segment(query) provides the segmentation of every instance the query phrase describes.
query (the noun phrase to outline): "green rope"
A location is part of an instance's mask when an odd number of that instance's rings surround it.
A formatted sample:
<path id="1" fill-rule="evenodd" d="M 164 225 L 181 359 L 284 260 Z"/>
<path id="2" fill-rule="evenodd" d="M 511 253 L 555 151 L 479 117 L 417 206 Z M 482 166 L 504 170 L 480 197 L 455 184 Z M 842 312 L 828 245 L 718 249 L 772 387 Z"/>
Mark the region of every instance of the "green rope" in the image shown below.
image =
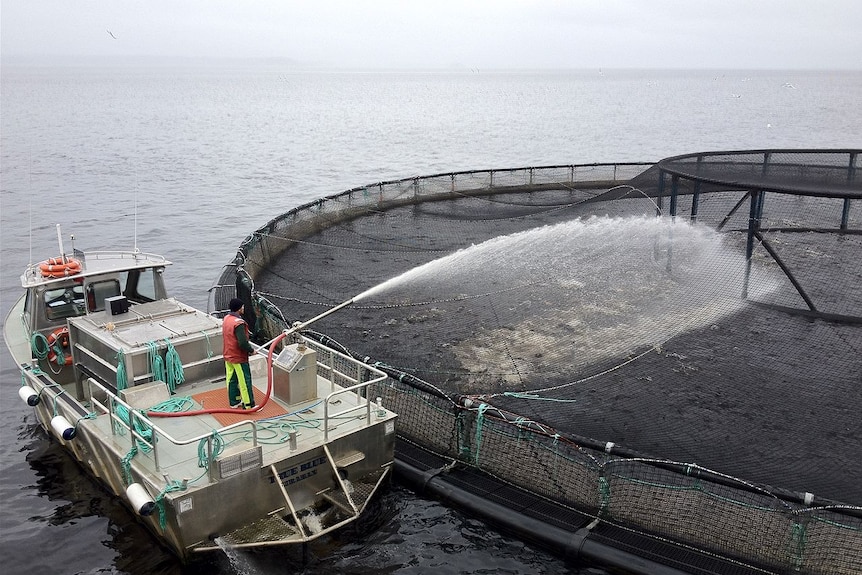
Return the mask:
<path id="1" fill-rule="evenodd" d="M 41 332 L 35 332 L 31 337 L 31 348 L 36 358 L 42 360 L 46 358 L 50 350 L 50 347 L 46 338 Z"/>
<path id="2" fill-rule="evenodd" d="M 193 398 L 185 396 L 177 396 L 164 401 L 149 408 L 147 411 L 170 413 L 175 413 L 189 411 L 194 404 Z"/>
<path id="3" fill-rule="evenodd" d="M 148 362 L 150 366 L 153 380 L 166 381 L 166 377 L 164 363 L 159 353 L 158 345 L 154 340 L 146 343 L 148 350 Z"/>
<path id="4" fill-rule="evenodd" d="M 159 525 L 163 532 L 166 530 L 166 517 L 164 501 L 164 497 L 167 493 L 172 492 L 185 490 L 186 488 L 183 483 L 173 480 L 167 482 L 165 488 L 159 493 L 155 499 L 155 502 L 159 511 Z"/>
<path id="5" fill-rule="evenodd" d="M 54 362 L 60 366 L 65 366 L 66 356 L 65 351 L 59 339 L 54 343 L 53 349 L 55 356 Z"/>
<path id="6" fill-rule="evenodd" d="M 86 415 L 81 417 L 76 420 L 74 427 L 76 431 L 81 421 L 89 419 L 94 419 L 97 417 L 97 413 L 93 412 L 91 412 Z"/>
<path id="7" fill-rule="evenodd" d="M 167 348 L 165 357 L 166 375 L 165 381 L 168 385 L 170 392 L 173 394 L 177 385 L 184 383 L 184 375 L 182 362 L 178 353 L 170 341 L 166 339 Z"/>
<path id="8" fill-rule="evenodd" d="M 133 444 L 129 452 L 125 455 L 121 461 L 122 470 L 123 470 L 124 479 L 126 486 L 131 485 L 132 481 L 131 472 L 131 462 L 132 458 L 138 453 L 137 446 Z"/>
<path id="9" fill-rule="evenodd" d="M 124 352 L 120 349 L 116 356 L 117 361 L 116 382 L 116 389 L 119 391 L 127 388 L 127 375 L 124 356 Z"/>
<path id="10" fill-rule="evenodd" d="M 465 419 L 464 412 L 458 412 L 455 419 L 455 423 L 458 442 L 458 446 L 459 456 L 466 459 L 469 454 L 469 443 L 465 438 Z"/>
<path id="11" fill-rule="evenodd" d="M 609 506 L 610 504 L 611 492 L 609 483 L 607 479 L 603 476 L 599 478 L 599 492 L 601 499 L 601 505 L 599 513 L 599 516 L 603 515 Z"/>
<path id="12" fill-rule="evenodd" d="M 207 359 L 211 359 L 214 355 L 211 343 L 209 336 L 205 331 L 200 332 L 204 335 L 206 342 L 206 355 Z"/>
<path id="13" fill-rule="evenodd" d="M 134 431 L 147 441 L 136 438 L 135 442 L 145 454 L 153 448 L 146 442 L 152 443 L 153 439 L 153 432 L 152 428 L 144 423 L 140 417 L 133 417 L 125 406 L 118 404 L 115 410 L 120 419 L 129 427 L 134 427 Z M 130 423 L 133 418 L 134 424 Z M 143 414 L 139 410 L 138 414 Z"/>
<path id="14" fill-rule="evenodd" d="M 530 399 L 535 400 L 556 402 L 565 403 L 573 403 L 578 400 L 572 399 L 568 399 L 546 398 L 533 393 L 525 392 L 505 392 L 499 395 L 506 397 L 511 397 L 519 399 Z"/>
<path id="15" fill-rule="evenodd" d="M 198 467 L 208 470 L 209 462 L 206 450 L 208 438 L 204 438 L 199 442 L 198 449 Z M 223 437 L 215 429 L 212 433 L 213 443 L 212 457 L 215 458 L 223 452 L 225 446 Z"/>
<path id="16" fill-rule="evenodd" d="M 478 468 L 479 464 L 480 447 L 483 439 L 484 418 L 484 413 L 490 406 L 483 403 L 479 405 L 477 414 L 475 438 L 475 448 L 474 463 Z"/>
<path id="17" fill-rule="evenodd" d="M 791 532 L 791 541 L 790 558 L 795 571 L 801 570 L 803 564 L 807 537 L 807 530 L 805 525 L 801 523 L 794 523 Z"/>

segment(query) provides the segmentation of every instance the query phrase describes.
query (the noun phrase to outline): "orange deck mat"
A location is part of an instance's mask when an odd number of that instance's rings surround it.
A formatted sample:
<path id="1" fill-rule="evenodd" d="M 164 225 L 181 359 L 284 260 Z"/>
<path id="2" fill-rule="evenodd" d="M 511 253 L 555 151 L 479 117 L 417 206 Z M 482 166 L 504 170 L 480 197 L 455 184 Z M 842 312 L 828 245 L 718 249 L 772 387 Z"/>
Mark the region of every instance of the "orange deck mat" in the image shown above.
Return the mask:
<path id="1" fill-rule="evenodd" d="M 270 398 L 262 410 L 252 412 L 245 410 L 232 410 L 236 413 L 216 413 L 212 414 L 222 426 L 230 425 L 247 419 L 258 420 L 284 415 L 288 413 L 277 403 Z M 202 404 L 204 409 L 216 409 L 229 408 L 227 388 L 212 390 L 191 396 L 198 404 Z M 255 400 L 259 405 L 266 395 L 260 390 L 255 388 Z"/>

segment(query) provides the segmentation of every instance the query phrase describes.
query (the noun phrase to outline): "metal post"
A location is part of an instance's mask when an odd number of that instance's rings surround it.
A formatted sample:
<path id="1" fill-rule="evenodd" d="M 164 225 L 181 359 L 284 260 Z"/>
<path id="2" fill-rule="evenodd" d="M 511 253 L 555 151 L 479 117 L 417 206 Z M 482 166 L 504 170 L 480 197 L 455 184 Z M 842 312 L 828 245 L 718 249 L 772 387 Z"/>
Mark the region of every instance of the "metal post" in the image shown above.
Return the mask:
<path id="1" fill-rule="evenodd" d="M 665 181 L 665 172 L 661 169 L 659 176 L 658 196 L 656 199 L 656 209 L 657 211 L 656 216 L 660 216 L 662 212 L 662 197 L 664 193 Z"/>
<path id="2" fill-rule="evenodd" d="M 755 235 L 759 232 L 760 222 L 762 216 L 762 212 L 765 192 L 761 190 L 751 190 L 750 211 L 746 248 L 746 266 L 742 297 L 747 300 L 751 266 L 751 260 L 753 253 Z"/>
<path id="3" fill-rule="evenodd" d="M 675 223 L 677 207 L 678 184 L 679 176 L 675 174 L 672 176 L 671 191 L 671 202 L 670 206 L 671 218 L 672 223 Z M 666 269 L 669 274 L 672 270 L 673 240 L 673 227 L 672 225 L 668 231 L 667 264 Z"/>
<path id="4" fill-rule="evenodd" d="M 214 467 L 213 454 L 212 437 L 211 435 L 207 437 L 207 461 L 209 473 L 209 477 L 210 481 L 215 481 L 215 471 Z"/>
<path id="5" fill-rule="evenodd" d="M 840 228 L 843 232 L 848 229 L 848 225 L 850 208 L 850 198 L 845 198 L 843 204 Z M 857 152 L 850 152 L 847 178 L 848 184 L 851 184 L 855 178 L 855 167 L 857 156 Z"/>
<path id="6" fill-rule="evenodd" d="M 764 177 L 767 173 L 772 153 L 770 152 L 765 152 L 764 157 L 762 169 L 762 174 Z"/>
<path id="7" fill-rule="evenodd" d="M 694 182 L 691 211 L 691 222 L 695 223 L 697 220 L 701 182 L 698 180 Z M 703 160 L 703 156 L 698 154 L 696 166 L 696 172 L 699 176 Z"/>
<path id="8" fill-rule="evenodd" d="M 674 174 L 672 177 L 671 187 L 670 208 L 670 214 L 674 221 L 677 214 L 677 202 L 679 179 L 678 175 Z"/>

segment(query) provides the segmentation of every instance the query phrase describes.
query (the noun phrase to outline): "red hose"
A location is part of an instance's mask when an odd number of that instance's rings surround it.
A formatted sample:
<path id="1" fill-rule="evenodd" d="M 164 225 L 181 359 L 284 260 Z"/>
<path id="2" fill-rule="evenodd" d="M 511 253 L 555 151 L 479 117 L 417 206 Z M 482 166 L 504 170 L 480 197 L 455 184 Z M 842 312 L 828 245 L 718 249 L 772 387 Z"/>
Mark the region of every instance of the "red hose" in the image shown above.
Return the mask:
<path id="1" fill-rule="evenodd" d="M 272 341 L 267 357 L 267 389 L 266 394 L 262 402 L 251 409 L 241 410 L 234 408 L 224 408 L 206 409 L 182 412 L 164 412 L 146 411 L 147 417 L 179 417 L 200 415 L 218 413 L 241 414 L 254 413 L 262 410 L 270 398 L 272 390 L 272 385 L 273 381 L 272 372 L 273 355 L 276 345 L 288 334 L 282 333 Z"/>

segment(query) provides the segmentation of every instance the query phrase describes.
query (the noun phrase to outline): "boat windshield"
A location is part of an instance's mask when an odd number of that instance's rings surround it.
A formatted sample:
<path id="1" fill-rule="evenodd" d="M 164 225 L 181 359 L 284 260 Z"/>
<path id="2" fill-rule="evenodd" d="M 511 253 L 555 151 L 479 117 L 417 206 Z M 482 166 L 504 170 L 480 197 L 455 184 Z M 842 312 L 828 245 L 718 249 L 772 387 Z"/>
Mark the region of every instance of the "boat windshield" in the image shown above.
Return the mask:
<path id="1" fill-rule="evenodd" d="M 44 300 L 46 315 L 48 320 L 56 320 L 83 315 L 85 313 L 84 296 L 84 289 L 82 285 L 77 284 L 45 290 L 44 295 Z"/>

